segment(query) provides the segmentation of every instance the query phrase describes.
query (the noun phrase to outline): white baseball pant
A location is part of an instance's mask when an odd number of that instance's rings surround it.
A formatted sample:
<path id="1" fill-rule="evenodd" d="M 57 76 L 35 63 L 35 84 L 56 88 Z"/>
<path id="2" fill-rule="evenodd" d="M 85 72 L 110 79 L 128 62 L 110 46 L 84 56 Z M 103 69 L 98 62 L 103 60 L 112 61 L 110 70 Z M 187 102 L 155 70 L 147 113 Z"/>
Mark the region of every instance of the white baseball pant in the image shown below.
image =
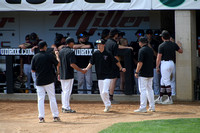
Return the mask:
<path id="1" fill-rule="evenodd" d="M 72 90 L 74 79 L 69 79 L 65 80 L 60 80 L 61 82 L 62 93 L 61 94 L 62 104 L 62 108 L 67 109 L 67 110 L 71 109 L 70 106 L 70 97 Z"/>
<path id="2" fill-rule="evenodd" d="M 171 82 L 170 77 L 173 71 L 174 67 L 174 63 L 171 59 L 170 61 L 161 61 L 161 86 L 171 86 Z"/>
<path id="3" fill-rule="evenodd" d="M 147 98 L 149 102 L 149 108 L 151 109 L 155 109 L 154 97 L 154 93 L 152 87 L 152 85 L 153 77 L 149 78 L 145 77 L 139 77 L 138 80 L 139 89 L 140 93 L 140 109 L 146 109 L 147 103 Z"/>
<path id="4" fill-rule="evenodd" d="M 55 88 L 54 83 L 52 83 L 47 85 L 41 86 L 36 86 L 37 92 L 38 102 L 38 106 L 39 116 L 37 117 L 42 118 L 40 117 L 44 118 L 45 116 L 44 104 L 45 96 L 46 91 L 49 98 L 51 111 L 53 116 L 54 117 L 58 117 L 59 115 L 57 104 L 55 94 Z"/>
<path id="5" fill-rule="evenodd" d="M 171 83 L 172 95 L 176 95 L 176 65 L 174 63 L 174 68 L 172 74 Z"/>
<path id="6" fill-rule="evenodd" d="M 106 107 L 111 106 L 111 103 L 109 97 L 109 90 L 111 82 L 111 79 L 105 79 L 103 80 L 98 80 L 98 84 L 100 92 L 100 95 L 105 106 Z"/>

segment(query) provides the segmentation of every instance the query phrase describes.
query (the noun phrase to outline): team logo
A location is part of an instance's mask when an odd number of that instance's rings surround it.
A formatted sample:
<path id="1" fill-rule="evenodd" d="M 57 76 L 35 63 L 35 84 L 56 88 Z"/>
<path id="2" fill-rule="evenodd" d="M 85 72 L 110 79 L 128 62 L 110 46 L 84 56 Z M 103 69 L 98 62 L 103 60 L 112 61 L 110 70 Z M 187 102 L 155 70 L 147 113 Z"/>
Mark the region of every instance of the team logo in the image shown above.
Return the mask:
<path id="1" fill-rule="evenodd" d="M 175 7 L 179 6 L 185 2 L 185 0 L 160 0 L 160 2 L 166 6 L 171 7 Z"/>
<path id="2" fill-rule="evenodd" d="M 107 57 L 109 56 L 104 56 L 104 60 L 107 60 Z"/>

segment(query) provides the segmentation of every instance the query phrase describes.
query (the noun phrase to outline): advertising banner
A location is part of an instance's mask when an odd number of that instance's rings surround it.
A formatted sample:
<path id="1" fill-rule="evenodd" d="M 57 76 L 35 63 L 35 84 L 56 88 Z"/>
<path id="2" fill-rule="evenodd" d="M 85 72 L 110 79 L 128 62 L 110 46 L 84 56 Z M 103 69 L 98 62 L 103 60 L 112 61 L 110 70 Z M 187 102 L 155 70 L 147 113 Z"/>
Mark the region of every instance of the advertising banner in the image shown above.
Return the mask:
<path id="1" fill-rule="evenodd" d="M 135 34 L 138 29 L 143 29 L 145 30 L 149 28 L 150 16 L 149 12 L 145 11 L 85 11 L 87 12 L 79 11 L 73 11 L 75 12 L 67 11 L 63 12 L 57 11 L 52 12 L 0 12 L 0 41 L 1 47 L 18 47 L 18 45 L 25 42 L 25 36 L 33 32 L 37 33 L 40 39 L 47 41 L 49 48 L 54 42 L 56 32 L 65 35 L 63 36 L 68 36 L 73 37 L 77 42 L 77 35 L 85 31 L 89 32 L 90 36 L 90 42 L 94 42 L 98 39 L 101 38 L 101 34 L 103 29 L 107 29 L 116 28 L 125 33 L 124 37 L 128 39 L 129 42 L 137 40 Z M 157 25 L 161 25 L 160 24 L 158 20 L 154 19 L 150 20 Z"/>
<path id="2" fill-rule="evenodd" d="M 151 0 L 1 0 L 0 3 L 0 11 L 97 11 L 104 10 L 102 11 L 109 10 L 150 10 L 151 8 Z"/>
<path id="3" fill-rule="evenodd" d="M 152 9 L 155 10 L 196 10 L 200 9 L 200 0 L 152 0 Z"/>

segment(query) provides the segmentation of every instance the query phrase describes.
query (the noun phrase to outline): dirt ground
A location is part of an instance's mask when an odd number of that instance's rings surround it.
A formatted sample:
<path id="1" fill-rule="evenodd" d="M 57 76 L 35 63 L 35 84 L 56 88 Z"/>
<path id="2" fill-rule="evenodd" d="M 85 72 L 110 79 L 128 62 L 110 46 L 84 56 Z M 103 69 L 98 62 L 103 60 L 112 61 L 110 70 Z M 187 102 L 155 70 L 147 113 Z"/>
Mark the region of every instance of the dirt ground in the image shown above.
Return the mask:
<path id="1" fill-rule="evenodd" d="M 162 119 L 187 118 L 200 118 L 200 102 L 176 103 L 172 105 L 156 105 L 156 112 L 138 113 L 133 113 L 133 110 L 139 108 L 139 102 L 133 103 L 124 103 L 112 105 L 111 111 L 108 113 L 104 113 L 103 110 L 104 108 L 103 103 L 99 102 L 100 103 L 94 102 L 72 102 L 70 107 L 78 112 L 73 114 L 65 113 L 61 113 L 61 103 L 58 103 L 60 114 L 61 122 L 53 122 L 52 117 L 50 110 L 49 103 L 45 103 L 45 117 L 46 123 L 38 123 L 38 119 L 37 117 L 38 113 L 37 108 L 37 102 L 12 102 L 0 101 L 0 133 L 96 133 L 110 126 L 115 123 L 122 122 L 131 122 L 147 120 Z"/>

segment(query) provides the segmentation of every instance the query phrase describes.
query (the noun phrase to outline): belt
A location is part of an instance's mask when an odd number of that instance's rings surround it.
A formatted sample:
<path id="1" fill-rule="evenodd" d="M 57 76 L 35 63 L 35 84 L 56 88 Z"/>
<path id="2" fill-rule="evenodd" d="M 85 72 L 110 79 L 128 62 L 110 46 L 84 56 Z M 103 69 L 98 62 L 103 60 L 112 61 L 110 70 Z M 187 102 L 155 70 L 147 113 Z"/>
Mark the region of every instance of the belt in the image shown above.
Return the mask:
<path id="1" fill-rule="evenodd" d="M 174 61 L 172 60 L 161 60 L 164 61 Z"/>

